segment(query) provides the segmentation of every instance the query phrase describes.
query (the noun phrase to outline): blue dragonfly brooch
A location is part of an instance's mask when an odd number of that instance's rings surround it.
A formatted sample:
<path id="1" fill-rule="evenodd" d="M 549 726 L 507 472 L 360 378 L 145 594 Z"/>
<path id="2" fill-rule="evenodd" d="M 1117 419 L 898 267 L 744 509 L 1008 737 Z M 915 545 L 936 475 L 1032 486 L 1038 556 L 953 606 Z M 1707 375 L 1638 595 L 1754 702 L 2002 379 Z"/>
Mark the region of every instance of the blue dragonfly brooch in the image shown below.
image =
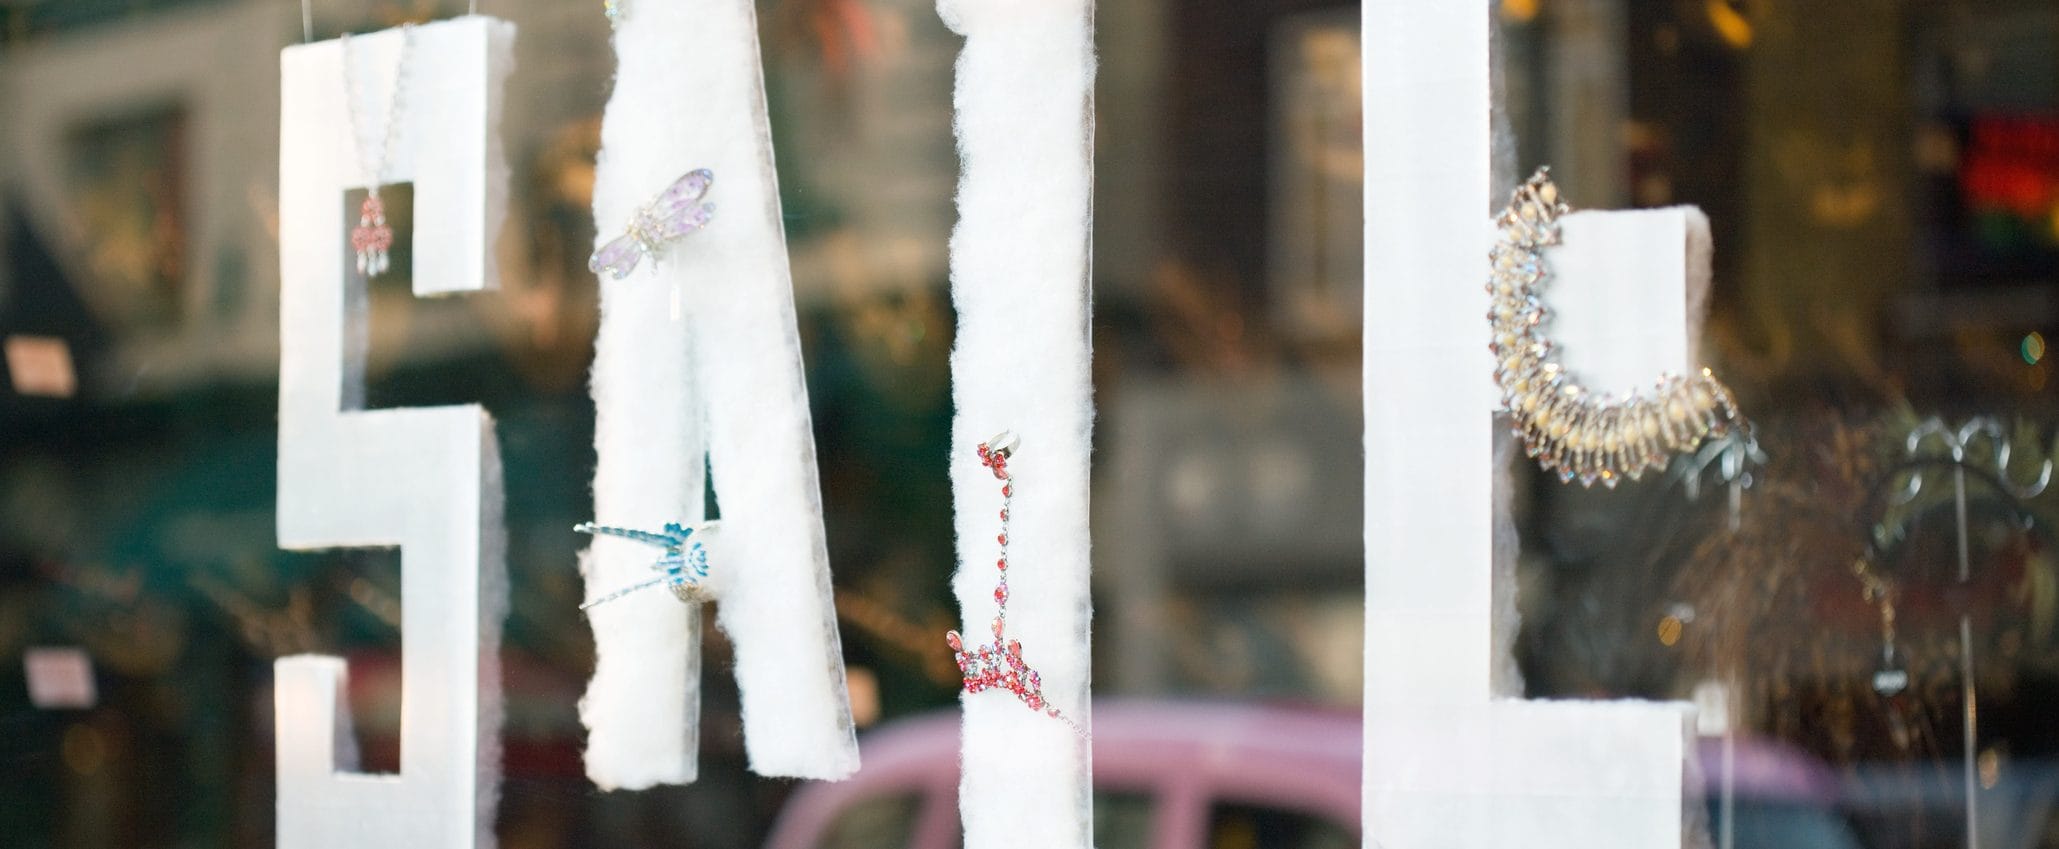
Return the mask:
<path id="1" fill-rule="evenodd" d="M 665 524 L 662 531 L 655 533 L 633 529 L 582 523 L 575 526 L 575 532 L 628 539 L 659 547 L 664 552 L 650 567 L 659 573 L 656 577 L 618 590 L 579 606 L 585 610 L 651 587 L 665 585 L 683 602 L 696 603 L 708 599 L 702 584 L 710 573 L 707 552 L 696 532 L 703 538 L 714 529 L 715 522 L 691 527 L 674 522 Z"/>

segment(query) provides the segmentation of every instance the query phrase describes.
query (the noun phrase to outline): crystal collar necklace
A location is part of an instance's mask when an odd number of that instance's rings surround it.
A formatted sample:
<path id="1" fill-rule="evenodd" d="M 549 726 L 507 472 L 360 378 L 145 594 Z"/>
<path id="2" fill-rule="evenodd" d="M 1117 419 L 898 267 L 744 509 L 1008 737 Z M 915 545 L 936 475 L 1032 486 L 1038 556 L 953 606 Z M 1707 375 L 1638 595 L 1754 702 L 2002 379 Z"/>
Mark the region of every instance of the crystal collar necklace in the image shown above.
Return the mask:
<path id="1" fill-rule="evenodd" d="M 1497 219 L 1497 241 L 1490 254 L 1491 272 L 1486 286 L 1493 303 L 1487 317 L 1493 334 L 1490 347 L 1496 361 L 1495 379 L 1517 436 L 1523 440 L 1528 454 L 1563 480 L 1614 487 L 1622 477 L 1638 479 L 1643 473 L 1664 467 L 1674 455 L 1694 452 L 1704 440 L 1750 426 L 1738 411 L 1726 386 L 1706 368 L 1685 377 L 1663 373 L 1650 390 L 1619 397 L 1592 394 L 1557 362 L 1554 343 L 1543 332 L 1549 313 L 1539 290 L 1550 276 L 1541 251 L 1560 242 L 1560 218 L 1571 210 L 1543 168 L 1514 191 L 1509 205 Z"/>

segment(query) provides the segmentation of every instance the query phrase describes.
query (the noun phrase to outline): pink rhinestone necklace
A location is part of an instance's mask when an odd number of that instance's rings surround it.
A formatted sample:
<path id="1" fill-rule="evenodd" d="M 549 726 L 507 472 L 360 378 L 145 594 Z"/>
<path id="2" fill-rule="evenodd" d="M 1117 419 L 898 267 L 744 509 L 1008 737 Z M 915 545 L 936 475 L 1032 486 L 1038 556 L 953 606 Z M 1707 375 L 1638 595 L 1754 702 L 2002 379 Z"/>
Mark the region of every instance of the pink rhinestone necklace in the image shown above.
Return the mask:
<path id="1" fill-rule="evenodd" d="M 374 277 L 388 270 L 394 234 L 386 219 L 380 195 L 387 159 L 401 123 L 410 60 L 413 50 L 412 23 L 402 25 L 402 50 L 395 69 L 386 125 L 375 149 L 367 149 L 359 116 L 360 83 L 353 69 L 349 33 L 341 37 L 347 115 L 362 174 L 366 182 L 366 196 L 361 205 L 358 225 L 351 230 L 350 241 L 355 254 L 357 271 L 367 277 Z"/>
<path id="2" fill-rule="evenodd" d="M 1083 737 L 1088 736 L 1086 730 L 1046 700 L 1042 692 L 1040 674 L 1025 662 L 1019 640 L 1008 639 L 1005 634 L 1008 597 L 1008 558 L 1009 530 L 1013 491 L 1012 478 L 1006 463 L 1017 447 L 1017 438 L 1010 432 L 1005 431 L 978 445 L 977 453 L 982 462 L 1001 483 L 1002 506 L 999 511 L 1000 531 L 997 536 L 1000 552 L 996 564 L 999 578 L 993 594 L 999 610 L 992 623 L 993 642 L 969 648 L 960 633 L 954 630 L 947 632 L 946 642 L 954 652 L 966 692 L 977 693 L 990 689 L 1004 689 L 1013 694 L 1028 707 L 1063 722 Z"/>

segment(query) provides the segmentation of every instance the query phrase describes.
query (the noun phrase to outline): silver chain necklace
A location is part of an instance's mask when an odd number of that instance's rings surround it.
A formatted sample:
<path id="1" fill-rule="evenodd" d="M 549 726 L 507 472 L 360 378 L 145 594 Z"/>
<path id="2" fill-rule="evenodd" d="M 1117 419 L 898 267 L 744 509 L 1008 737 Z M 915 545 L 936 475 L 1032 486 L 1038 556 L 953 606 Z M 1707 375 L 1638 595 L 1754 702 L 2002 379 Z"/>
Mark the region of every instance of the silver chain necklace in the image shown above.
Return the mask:
<path id="1" fill-rule="evenodd" d="M 380 193 L 388 156 L 400 127 L 413 44 L 413 24 L 403 24 L 401 54 L 395 69 L 386 124 L 377 141 L 377 148 L 367 148 L 359 113 L 361 82 L 353 67 L 349 33 L 341 37 L 347 113 L 354 147 L 359 159 L 360 172 L 365 182 L 366 197 L 361 206 L 359 224 L 352 229 L 350 237 L 359 273 L 372 278 L 389 269 L 393 231 L 386 219 Z"/>

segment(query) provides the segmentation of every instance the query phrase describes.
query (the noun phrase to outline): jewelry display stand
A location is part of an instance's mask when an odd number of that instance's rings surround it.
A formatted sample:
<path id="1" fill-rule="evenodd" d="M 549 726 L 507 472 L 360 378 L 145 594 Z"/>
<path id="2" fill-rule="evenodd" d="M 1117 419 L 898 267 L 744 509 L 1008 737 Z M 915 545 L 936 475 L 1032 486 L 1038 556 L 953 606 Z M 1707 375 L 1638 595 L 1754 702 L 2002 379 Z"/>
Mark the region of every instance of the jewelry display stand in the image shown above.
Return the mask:
<path id="1" fill-rule="evenodd" d="M 2011 434 L 1997 418 L 1976 417 L 1952 427 L 1935 417 L 1923 421 L 1905 436 L 1905 465 L 1909 470 L 1907 486 L 1895 499 L 1905 505 L 1920 496 L 1926 487 L 1926 469 L 1939 466 L 1950 468 L 1956 562 L 1955 582 L 1963 589 L 1972 582 L 1968 504 L 1967 471 L 1976 467 L 1971 457 L 1976 444 L 1983 443 L 1993 473 L 1982 476 L 2005 496 L 2021 501 L 2036 497 L 2050 484 L 2054 468 L 2052 459 L 2042 461 L 2037 479 L 2023 484 L 2010 478 Z M 1960 762 L 1965 848 L 1977 849 L 1981 846 L 1980 799 L 1982 790 L 1977 768 L 1979 741 L 1976 647 L 1971 612 L 1961 611 L 1958 621 L 1958 677 L 1962 736 Z"/>
<path id="2" fill-rule="evenodd" d="M 832 598 L 810 415 L 762 81 L 755 15 L 751 0 L 639 0 L 623 5 L 614 36 L 619 68 L 604 118 L 593 199 L 600 244 L 619 236 L 643 204 L 689 171 L 707 167 L 714 176 L 707 198 L 716 209 L 708 226 L 647 258 L 623 279 L 601 274 L 601 316 L 592 381 L 596 410 L 595 520 L 601 524 L 651 528 L 703 518 L 707 468 L 711 469 L 723 528 L 709 540 L 709 591 L 734 650 L 747 757 L 753 771 L 766 775 L 832 779 L 851 774 L 859 764 Z M 588 731 L 587 776 L 604 789 L 694 781 L 698 748 L 701 611 L 660 591 L 635 594 L 590 610 L 598 663 L 579 711 Z M 583 560 L 589 599 L 650 578 L 653 551 L 627 539 L 601 538 Z"/>
<path id="3" fill-rule="evenodd" d="M 1496 391 L 1486 341 L 1488 216 L 1507 195 L 1492 179 L 1491 4 L 1422 0 L 1388 0 L 1364 6 L 1363 34 L 1366 171 L 1365 423 L 1367 449 L 1364 842 L 1366 847 L 1660 847 L 1681 845 L 1683 772 L 1692 712 L 1687 705 L 1649 702 L 1547 702 L 1522 700 L 1508 651 L 1514 630 L 1513 575 L 1496 560 L 1497 470 Z M 1563 362 L 1598 392 L 1620 392 L 1689 367 L 1691 280 L 1706 277 L 1705 226 L 1683 210 L 1572 215 L 1561 247 L 1546 253 L 1555 273 L 1549 295 Z"/>
<path id="4" fill-rule="evenodd" d="M 342 44 L 328 40 L 282 50 L 280 187 L 281 319 L 278 497 L 278 544 L 292 550 L 383 546 L 400 548 L 402 598 L 399 774 L 358 774 L 346 696 L 348 670 L 342 658 L 301 654 L 276 660 L 277 844 L 281 847 L 491 847 L 499 774 L 499 636 L 507 601 L 500 459 L 492 422 L 479 405 L 363 411 L 367 282 L 353 268 L 346 231 L 357 210 L 345 208 L 345 192 L 366 184 L 347 120 Z M 513 24 L 474 16 L 416 27 L 406 103 L 385 168 L 388 180 L 414 183 L 412 281 L 417 296 L 448 295 L 497 287 L 492 247 L 504 210 L 506 172 L 498 140 L 503 81 L 512 67 Z M 366 68 L 395 68 L 404 43 L 401 31 L 389 30 L 352 40 Z"/>
<path id="5" fill-rule="evenodd" d="M 995 582 L 999 483 L 975 448 L 997 432 L 1013 431 L 1021 445 L 1006 465 L 1015 494 L 1008 504 L 1007 632 L 1041 676 L 1043 697 L 1079 728 L 1030 707 L 1009 692 L 964 694 L 959 802 L 966 849 L 1088 847 L 1092 840 L 1090 751 L 1081 733 L 1090 728 L 1088 500 L 1091 425 L 1089 248 L 1091 223 L 1093 80 L 1092 2 L 1082 0 L 944 0 L 938 12 L 967 41 L 956 66 L 955 123 L 963 163 L 950 259 L 952 296 L 959 322 L 952 358 L 954 416 L 950 460 L 960 565 L 953 581 L 965 634 L 984 642 L 998 611 Z"/>

